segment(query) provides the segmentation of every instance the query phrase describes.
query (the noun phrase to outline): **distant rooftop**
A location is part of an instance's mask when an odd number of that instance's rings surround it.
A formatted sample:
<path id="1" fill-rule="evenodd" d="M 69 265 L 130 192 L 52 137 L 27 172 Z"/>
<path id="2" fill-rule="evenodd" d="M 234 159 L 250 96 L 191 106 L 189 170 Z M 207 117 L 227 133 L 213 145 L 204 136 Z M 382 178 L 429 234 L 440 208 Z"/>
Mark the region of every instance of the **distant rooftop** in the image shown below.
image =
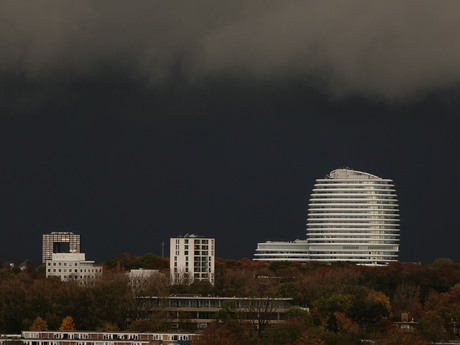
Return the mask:
<path id="1" fill-rule="evenodd" d="M 347 168 L 343 168 L 345 169 L 337 169 L 330 172 L 326 177 L 328 179 L 381 179 L 380 177 L 367 173 L 354 170 Z"/>
<path id="2" fill-rule="evenodd" d="M 206 237 L 201 235 L 195 234 L 190 234 L 186 233 L 188 234 L 176 236 L 179 238 L 202 238 Z"/>

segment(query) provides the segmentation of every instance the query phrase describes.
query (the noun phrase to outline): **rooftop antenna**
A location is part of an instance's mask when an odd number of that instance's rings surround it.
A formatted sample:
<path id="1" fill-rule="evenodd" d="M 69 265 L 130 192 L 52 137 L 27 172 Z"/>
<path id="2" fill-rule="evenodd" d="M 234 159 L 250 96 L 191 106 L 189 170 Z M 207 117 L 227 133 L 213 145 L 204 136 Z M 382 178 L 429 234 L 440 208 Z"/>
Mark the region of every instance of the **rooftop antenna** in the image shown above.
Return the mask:
<path id="1" fill-rule="evenodd" d="M 163 240 L 161 244 L 162 250 L 162 257 L 164 257 L 164 246 L 165 244 Z"/>

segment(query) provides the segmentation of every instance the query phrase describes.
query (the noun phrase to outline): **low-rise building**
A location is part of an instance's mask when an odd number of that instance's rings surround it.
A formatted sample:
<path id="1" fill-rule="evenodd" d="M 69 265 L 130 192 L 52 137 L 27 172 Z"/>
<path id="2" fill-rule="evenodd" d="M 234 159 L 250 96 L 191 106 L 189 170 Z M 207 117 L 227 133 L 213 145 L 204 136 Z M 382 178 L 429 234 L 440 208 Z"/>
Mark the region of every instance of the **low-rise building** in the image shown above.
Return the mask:
<path id="1" fill-rule="evenodd" d="M 155 269 L 145 269 L 142 268 L 138 269 L 134 269 L 127 273 L 129 284 L 132 290 L 135 294 L 139 294 L 148 293 L 149 289 L 154 285 L 162 282 L 166 285 L 167 283 L 167 279 L 166 275 L 162 273 Z"/>
<path id="2" fill-rule="evenodd" d="M 288 242 L 282 241 L 269 241 L 262 243 L 258 243 L 256 251 L 254 255 L 254 261 L 266 261 L 270 262 L 277 261 L 286 261 L 305 262 L 309 262 L 310 260 L 308 244 L 307 240 L 297 240 Z"/>
<path id="3" fill-rule="evenodd" d="M 295 306 L 292 298 L 277 298 L 263 297 L 259 298 L 251 297 L 224 297 L 193 295 L 173 295 L 165 297 L 143 297 L 149 300 L 151 313 L 163 313 L 164 318 L 175 324 L 184 321 L 197 323 L 197 328 L 205 328 L 210 323 L 216 320 L 216 313 L 223 308 L 231 308 L 238 316 L 242 320 L 250 321 L 256 319 L 264 319 L 269 323 L 275 324 L 284 321 L 286 312 L 290 309 L 299 306 Z M 302 309 L 308 310 L 306 307 Z"/>
<path id="4" fill-rule="evenodd" d="M 75 281 L 83 285 L 87 284 L 101 277 L 102 275 L 102 267 L 94 265 L 94 261 L 86 261 L 84 253 L 52 253 L 52 260 L 46 260 L 46 277 L 57 276 L 63 281 Z"/>
<path id="5" fill-rule="evenodd" d="M 77 331 L 22 331 L 22 337 L 21 341 L 26 345 L 152 345 L 167 344 L 171 345 L 188 344 L 193 344 L 193 340 L 197 339 L 199 335 L 194 333 L 169 332 L 165 333 L 149 333 L 127 332 L 99 332 Z"/>
<path id="6" fill-rule="evenodd" d="M 160 273 L 159 270 L 153 269 L 146 269 L 141 268 L 137 269 L 133 269 L 131 270 L 127 273 L 130 280 L 137 280 L 148 279 L 157 276 L 164 276 L 164 274 Z"/>

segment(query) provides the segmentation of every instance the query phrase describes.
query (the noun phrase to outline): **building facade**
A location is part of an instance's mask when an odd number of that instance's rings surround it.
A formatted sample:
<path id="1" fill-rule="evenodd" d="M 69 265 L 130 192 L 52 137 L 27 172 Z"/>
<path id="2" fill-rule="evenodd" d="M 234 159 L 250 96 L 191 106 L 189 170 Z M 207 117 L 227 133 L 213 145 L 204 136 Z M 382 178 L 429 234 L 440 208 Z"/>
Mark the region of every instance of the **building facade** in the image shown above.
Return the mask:
<path id="1" fill-rule="evenodd" d="M 271 242 L 259 243 L 253 260 L 268 261 L 296 261 L 301 262 L 316 261 L 328 263 L 339 261 L 345 261 L 368 265 L 381 265 L 398 260 L 399 248 L 399 206 L 393 181 L 389 179 L 384 179 L 368 173 L 347 169 L 337 169 L 328 174 L 324 179 L 317 179 L 309 201 L 306 234 L 306 241 L 299 240 L 288 242 Z"/>
<path id="2" fill-rule="evenodd" d="M 282 241 L 269 241 L 262 243 L 258 243 L 256 251 L 254 255 L 254 260 L 259 261 L 287 261 L 306 262 L 310 261 L 310 258 L 308 246 L 308 242 L 305 240 L 297 240 L 288 242 Z"/>
<path id="3" fill-rule="evenodd" d="M 170 276 L 173 284 L 190 283 L 204 280 L 214 284 L 215 272 L 215 238 L 208 238 L 192 234 L 186 234 L 185 236 L 172 238 L 170 240 Z"/>
<path id="4" fill-rule="evenodd" d="M 141 268 L 139 269 L 133 269 L 126 273 L 128 278 L 129 284 L 132 292 L 136 295 L 143 295 L 151 286 L 157 282 L 162 282 L 167 283 L 168 279 L 165 274 L 162 273 L 155 269 L 145 269 Z"/>
<path id="5" fill-rule="evenodd" d="M 169 332 L 144 333 L 132 332 L 101 332 L 79 331 L 22 331 L 20 342 L 26 345 L 154 345 L 167 344 L 171 345 L 188 344 L 193 344 L 193 341 L 199 338 L 199 334 L 194 333 L 176 332 L 177 333 Z"/>
<path id="6" fill-rule="evenodd" d="M 51 260 L 46 260 L 46 277 L 55 276 L 59 277 L 63 281 L 74 281 L 82 285 L 86 285 L 99 278 L 102 276 L 102 266 L 94 266 L 94 261 L 86 261 L 84 253 L 54 253 Z"/>
<path id="7" fill-rule="evenodd" d="M 53 232 L 50 234 L 43 234 L 42 251 L 42 263 L 46 263 L 46 260 L 52 260 L 52 253 L 80 253 L 80 235 L 69 232 Z"/>
<path id="8" fill-rule="evenodd" d="M 287 311 L 293 308 L 308 309 L 295 305 L 292 298 L 250 297 L 224 297 L 193 295 L 173 295 L 166 297 L 147 297 L 151 306 L 151 312 L 156 314 L 162 313 L 165 319 L 173 324 L 178 324 L 183 321 L 196 323 L 198 329 L 205 328 L 212 322 L 216 321 L 216 315 L 221 309 L 231 305 L 242 321 L 250 321 L 259 318 L 266 320 L 271 324 L 275 324 L 280 323 L 285 320 Z"/>
<path id="9" fill-rule="evenodd" d="M 399 246 L 399 206 L 393 181 L 389 179 L 384 179 L 368 173 L 347 169 L 338 169 L 333 171 L 325 178 L 316 180 L 308 205 L 307 238 L 310 260 L 324 262 L 347 261 L 361 264 L 374 265 L 386 264 L 398 260 Z"/>

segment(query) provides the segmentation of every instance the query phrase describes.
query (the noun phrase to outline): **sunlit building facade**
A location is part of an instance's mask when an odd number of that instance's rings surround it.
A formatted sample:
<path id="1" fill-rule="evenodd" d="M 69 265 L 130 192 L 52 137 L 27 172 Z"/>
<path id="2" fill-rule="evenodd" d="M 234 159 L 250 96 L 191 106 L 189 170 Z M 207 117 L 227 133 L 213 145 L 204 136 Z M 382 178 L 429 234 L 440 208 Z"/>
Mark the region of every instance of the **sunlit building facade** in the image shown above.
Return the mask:
<path id="1" fill-rule="evenodd" d="M 170 238 L 170 273 L 172 284 L 178 284 L 191 283 L 195 281 L 208 281 L 214 285 L 215 271 L 215 239 L 191 234 L 187 234 L 182 237 Z"/>
<path id="2" fill-rule="evenodd" d="M 266 261 L 294 261 L 301 262 L 316 261 L 328 263 L 344 261 L 367 265 L 382 265 L 398 260 L 399 248 L 399 206 L 393 181 L 389 179 L 384 179 L 368 173 L 347 169 L 338 169 L 329 173 L 325 178 L 316 180 L 308 205 L 306 240 L 299 240 L 287 242 L 274 242 L 270 241 L 259 243 L 253 260 Z"/>
<path id="3" fill-rule="evenodd" d="M 80 235 L 69 232 L 53 232 L 49 234 L 43 234 L 42 243 L 42 262 L 44 263 L 48 260 L 52 260 L 52 253 L 80 253 Z"/>
<path id="4" fill-rule="evenodd" d="M 87 285 L 102 277 L 102 266 L 97 266 L 94 261 L 87 261 L 84 253 L 53 253 L 51 259 L 45 261 L 46 269 L 46 277 L 57 276 L 63 281 L 74 281 L 82 285 Z"/>
<path id="5" fill-rule="evenodd" d="M 269 241 L 261 243 L 258 243 L 256 251 L 254 255 L 254 261 L 288 261 L 305 262 L 310 261 L 310 257 L 309 253 L 308 242 L 305 240 L 297 240 L 288 242 L 284 241 Z"/>
<path id="6" fill-rule="evenodd" d="M 307 233 L 307 239 L 310 258 L 313 261 L 331 262 L 338 261 L 348 261 L 362 264 L 375 265 L 385 264 L 398 259 L 399 247 L 399 206 L 393 181 L 389 179 L 384 179 L 368 173 L 347 169 L 338 169 L 331 172 L 326 178 L 316 180 L 308 206 Z"/>
<path id="7" fill-rule="evenodd" d="M 189 345 L 194 343 L 194 341 L 199 339 L 200 333 L 182 332 L 133 332 L 114 331 L 109 332 L 103 331 L 48 331 L 22 331 L 19 339 L 11 339 L 25 345 L 117 345 Z"/>

